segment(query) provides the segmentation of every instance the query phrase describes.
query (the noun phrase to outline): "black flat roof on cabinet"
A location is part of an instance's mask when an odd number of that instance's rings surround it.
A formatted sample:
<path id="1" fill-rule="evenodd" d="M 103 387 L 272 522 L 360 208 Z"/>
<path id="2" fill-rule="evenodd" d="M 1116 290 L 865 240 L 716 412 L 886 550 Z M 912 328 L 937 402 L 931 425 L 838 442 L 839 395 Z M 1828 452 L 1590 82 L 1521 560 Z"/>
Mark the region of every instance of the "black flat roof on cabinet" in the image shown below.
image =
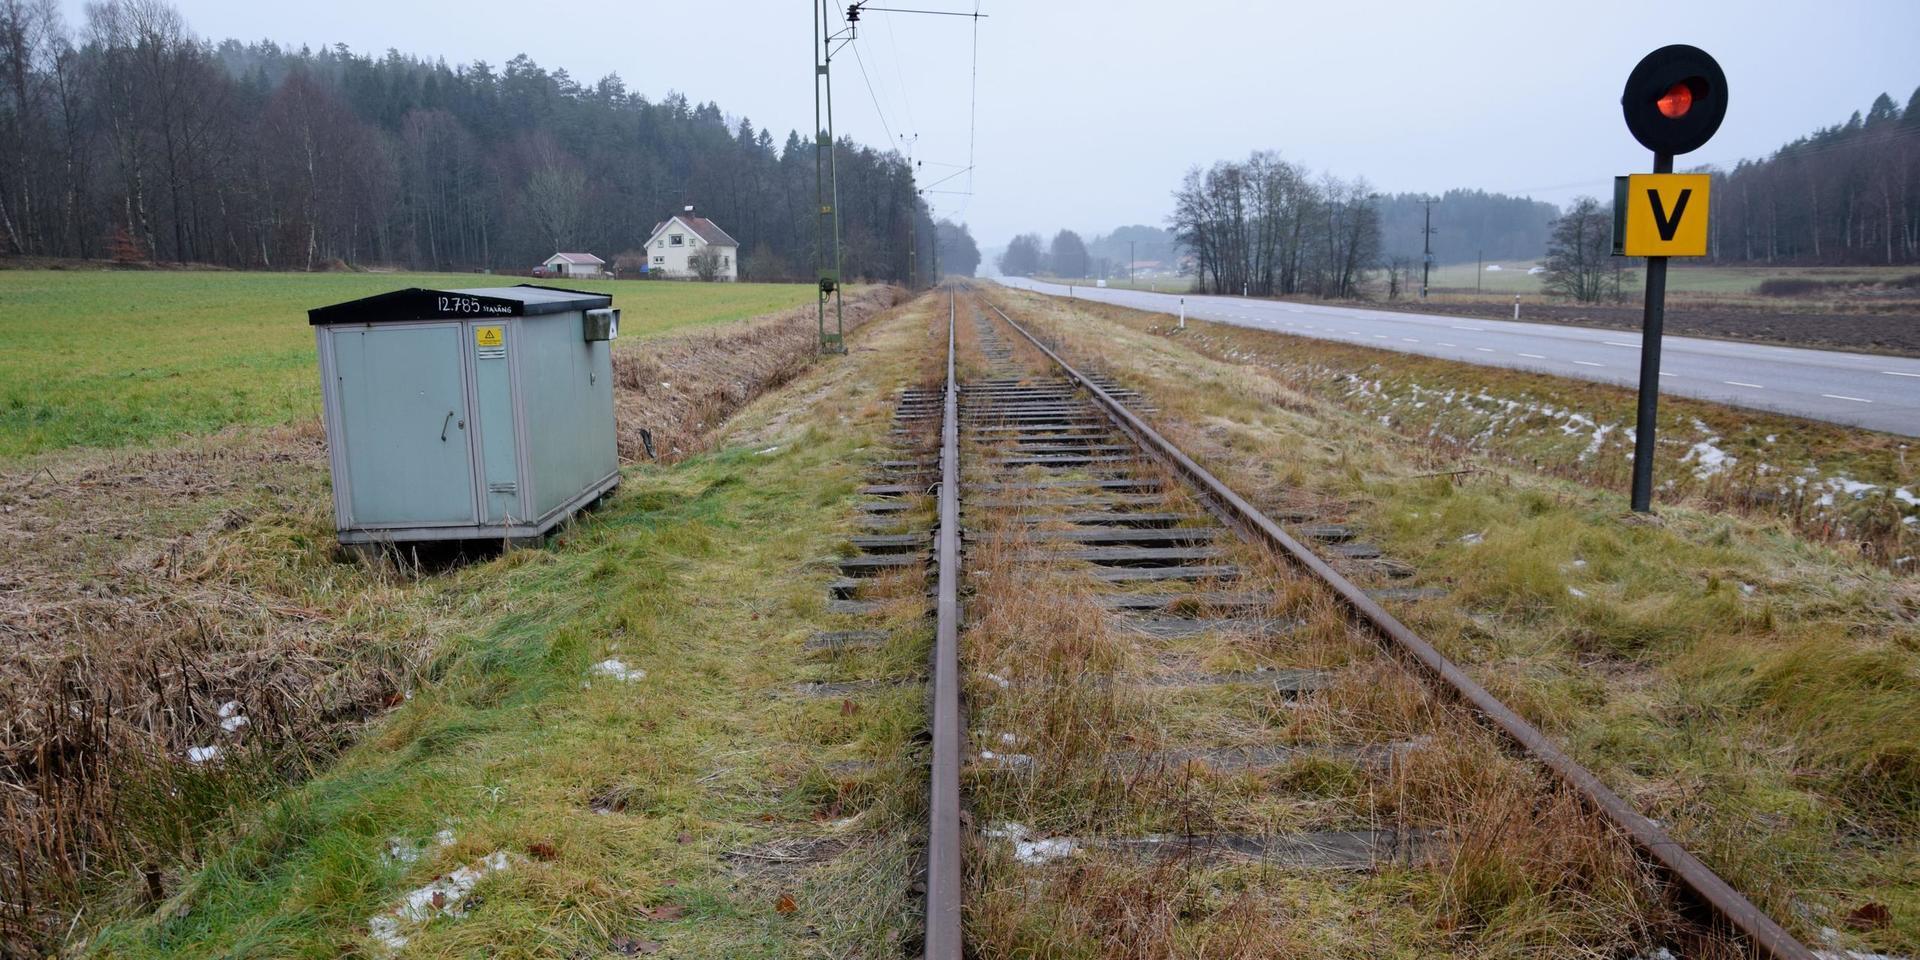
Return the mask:
<path id="1" fill-rule="evenodd" d="M 408 288 L 309 310 L 309 325 L 361 324 L 449 319 L 482 319 L 533 315 L 609 307 L 613 301 L 610 295 L 529 284 L 512 286 L 439 290 L 423 288 Z"/>

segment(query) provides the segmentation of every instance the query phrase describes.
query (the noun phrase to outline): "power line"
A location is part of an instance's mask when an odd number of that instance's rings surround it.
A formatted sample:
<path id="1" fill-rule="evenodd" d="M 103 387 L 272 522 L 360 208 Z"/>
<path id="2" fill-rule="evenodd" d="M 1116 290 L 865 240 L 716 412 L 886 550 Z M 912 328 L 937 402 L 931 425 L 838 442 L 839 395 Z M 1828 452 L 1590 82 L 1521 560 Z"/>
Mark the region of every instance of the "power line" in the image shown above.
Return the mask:
<path id="1" fill-rule="evenodd" d="M 978 40 L 978 28 L 980 20 L 978 0 L 976 0 L 972 25 L 972 42 L 969 121 L 969 145 L 967 166 L 968 176 L 968 195 L 972 193 L 973 183 L 971 173 L 975 164 L 975 119 L 977 115 Z"/>
<path id="2" fill-rule="evenodd" d="M 917 123 L 914 119 L 911 108 L 911 102 L 903 72 L 900 67 L 901 61 L 896 37 L 891 25 L 891 18 L 883 18 L 883 22 L 887 25 L 890 45 L 894 61 L 896 77 L 899 83 L 901 96 L 907 117 L 910 133 L 917 133 Z"/>
<path id="3" fill-rule="evenodd" d="M 881 108 L 874 88 L 868 75 L 861 57 L 859 46 L 855 44 L 850 44 L 856 57 L 857 64 L 883 127 L 887 134 L 887 142 L 892 145 L 896 139 L 892 132 L 884 112 Z"/>

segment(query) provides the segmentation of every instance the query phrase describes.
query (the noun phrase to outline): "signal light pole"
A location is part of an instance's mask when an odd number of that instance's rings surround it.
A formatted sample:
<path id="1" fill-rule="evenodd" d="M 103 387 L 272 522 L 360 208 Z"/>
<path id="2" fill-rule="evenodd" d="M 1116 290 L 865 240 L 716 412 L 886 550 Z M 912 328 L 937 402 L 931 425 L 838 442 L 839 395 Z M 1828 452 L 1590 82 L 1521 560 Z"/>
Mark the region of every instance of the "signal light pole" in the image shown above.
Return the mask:
<path id="1" fill-rule="evenodd" d="M 1700 148 L 1715 134 L 1728 106 L 1725 74 L 1710 54 L 1689 45 L 1669 45 L 1646 55 L 1630 73 L 1621 98 L 1624 120 L 1635 139 L 1654 153 L 1654 176 L 1616 177 L 1614 221 L 1614 254 L 1648 258 L 1630 505 L 1634 513 L 1651 513 L 1665 291 L 1669 256 L 1705 255 L 1708 176 L 1673 177 L 1673 157 Z M 1687 220 L 1688 200 L 1697 192 L 1700 196 Z"/>

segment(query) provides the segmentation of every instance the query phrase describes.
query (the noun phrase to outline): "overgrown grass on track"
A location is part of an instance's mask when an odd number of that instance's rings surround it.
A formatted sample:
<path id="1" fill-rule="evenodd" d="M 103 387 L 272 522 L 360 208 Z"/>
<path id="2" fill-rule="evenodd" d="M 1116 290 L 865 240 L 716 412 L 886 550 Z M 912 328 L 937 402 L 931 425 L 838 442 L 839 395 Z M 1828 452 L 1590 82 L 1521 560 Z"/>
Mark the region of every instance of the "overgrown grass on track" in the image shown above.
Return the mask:
<path id="1" fill-rule="evenodd" d="M 536 282 L 519 277 L 466 274 L 329 274 L 0 270 L 0 460 L 77 446 L 110 447 L 163 443 L 240 424 L 275 424 L 318 415 L 319 397 L 314 341 L 306 309 L 409 286 L 470 287 Z M 552 280 L 540 282 L 612 294 L 623 311 L 622 336 L 631 350 L 634 341 L 772 312 L 809 302 L 813 288 L 801 285 Z"/>

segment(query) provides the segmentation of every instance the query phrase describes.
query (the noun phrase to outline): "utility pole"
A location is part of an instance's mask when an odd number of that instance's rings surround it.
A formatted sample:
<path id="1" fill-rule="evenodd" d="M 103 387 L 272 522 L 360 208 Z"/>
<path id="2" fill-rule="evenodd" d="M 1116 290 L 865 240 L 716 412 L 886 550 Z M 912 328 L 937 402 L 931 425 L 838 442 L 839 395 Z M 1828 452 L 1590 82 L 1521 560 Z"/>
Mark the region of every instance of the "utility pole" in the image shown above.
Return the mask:
<path id="1" fill-rule="evenodd" d="M 1481 292 L 1482 278 L 1484 271 L 1484 255 L 1482 250 L 1476 250 L 1476 292 L 1477 296 Z"/>
<path id="2" fill-rule="evenodd" d="M 919 205 L 917 199 L 908 213 L 908 260 L 907 285 L 910 290 L 918 290 L 917 257 L 917 222 Z M 905 144 L 904 152 L 908 161 L 909 170 L 917 176 L 917 171 L 912 156 L 913 147 L 918 138 L 917 132 L 910 139 L 906 133 L 897 135 Z M 921 191 L 916 189 L 916 199 Z"/>
<path id="3" fill-rule="evenodd" d="M 1427 300 L 1429 289 L 1430 271 L 1433 260 L 1430 243 L 1430 238 L 1434 231 L 1431 226 L 1431 206 L 1439 200 L 1435 198 L 1428 197 L 1421 201 L 1425 208 L 1425 218 L 1423 228 L 1423 278 L 1421 296 L 1423 302 Z"/>
<path id="4" fill-rule="evenodd" d="M 1135 240 L 1129 240 L 1128 286 L 1132 289 L 1134 278 L 1135 250 Z"/>
<path id="5" fill-rule="evenodd" d="M 816 237 L 818 285 L 817 318 L 819 351 L 823 353 L 845 353 L 843 306 L 841 292 L 841 261 L 830 69 L 836 41 L 843 46 L 854 38 L 859 9 L 857 4 L 847 10 L 848 25 L 843 32 L 835 33 L 828 24 L 829 0 L 815 0 L 814 58 L 817 222 Z M 826 308 L 829 297 L 834 301 L 835 328 L 830 334 L 825 325 Z"/>

